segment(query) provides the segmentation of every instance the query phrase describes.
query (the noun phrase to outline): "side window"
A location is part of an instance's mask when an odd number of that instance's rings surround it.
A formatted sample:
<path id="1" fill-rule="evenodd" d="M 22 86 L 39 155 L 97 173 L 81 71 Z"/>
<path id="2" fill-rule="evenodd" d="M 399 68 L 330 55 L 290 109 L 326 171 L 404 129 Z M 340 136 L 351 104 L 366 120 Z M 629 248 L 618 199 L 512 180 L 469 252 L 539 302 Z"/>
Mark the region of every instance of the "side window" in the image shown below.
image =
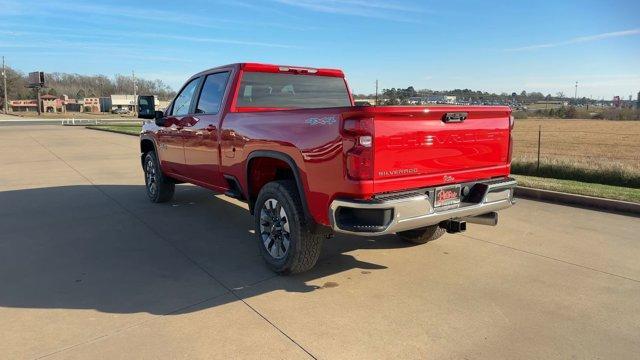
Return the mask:
<path id="1" fill-rule="evenodd" d="M 213 74 L 207 76 L 204 83 L 196 109 L 196 113 L 209 114 L 218 114 L 229 76 L 229 72 L 222 72 Z"/>
<path id="2" fill-rule="evenodd" d="M 176 116 L 187 115 L 189 112 L 194 93 L 197 87 L 200 78 L 196 78 L 187 84 L 176 98 L 174 102 L 171 115 Z"/>

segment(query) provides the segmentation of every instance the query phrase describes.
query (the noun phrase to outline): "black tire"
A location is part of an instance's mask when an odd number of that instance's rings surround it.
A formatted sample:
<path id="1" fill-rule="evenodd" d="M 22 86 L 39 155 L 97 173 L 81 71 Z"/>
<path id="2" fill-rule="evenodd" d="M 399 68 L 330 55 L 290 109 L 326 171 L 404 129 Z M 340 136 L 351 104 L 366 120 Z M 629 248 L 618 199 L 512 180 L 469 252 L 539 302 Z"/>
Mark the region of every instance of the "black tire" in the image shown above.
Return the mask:
<path id="1" fill-rule="evenodd" d="M 255 221 L 255 230 L 261 255 L 272 270 L 283 275 L 303 272 L 312 268 L 316 263 L 319 257 L 324 236 L 313 233 L 306 222 L 299 194 L 294 182 L 287 180 L 268 182 L 260 191 L 257 198 L 254 211 Z M 284 222 L 282 215 L 284 209 Z"/>
<path id="2" fill-rule="evenodd" d="M 162 173 L 157 157 L 154 151 L 146 152 L 144 159 L 143 169 L 145 176 L 145 186 L 147 195 L 152 202 L 159 203 L 166 202 L 172 199 L 175 189 L 175 184 L 167 177 Z"/>
<path id="3" fill-rule="evenodd" d="M 436 224 L 431 226 L 399 232 L 397 234 L 401 239 L 407 242 L 415 244 L 424 244 L 431 241 L 435 240 L 441 237 L 446 231 L 445 229 Z"/>

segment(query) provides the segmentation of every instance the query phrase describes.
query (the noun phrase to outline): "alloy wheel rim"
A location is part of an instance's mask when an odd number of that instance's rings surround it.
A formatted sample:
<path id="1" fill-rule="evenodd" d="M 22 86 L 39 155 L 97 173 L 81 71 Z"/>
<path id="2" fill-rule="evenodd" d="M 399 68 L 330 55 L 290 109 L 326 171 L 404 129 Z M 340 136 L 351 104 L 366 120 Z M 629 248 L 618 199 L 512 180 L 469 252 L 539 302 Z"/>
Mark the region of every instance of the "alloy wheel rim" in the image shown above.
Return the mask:
<path id="1" fill-rule="evenodd" d="M 155 195 L 157 191 L 157 181 L 156 172 L 153 160 L 149 159 L 147 162 L 145 169 L 146 180 L 147 188 L 149 192 L 151 195 Z"/>
<path id="2" fill-rule="evenodd" d="M 260 214 L 260 237 L 263 245 L 269 254 L 276 259 L 282 259 L 287 255 L 291 241 L 288 217 L 284 208 L 276 199 L 268 198 L 263 205 Z"/>

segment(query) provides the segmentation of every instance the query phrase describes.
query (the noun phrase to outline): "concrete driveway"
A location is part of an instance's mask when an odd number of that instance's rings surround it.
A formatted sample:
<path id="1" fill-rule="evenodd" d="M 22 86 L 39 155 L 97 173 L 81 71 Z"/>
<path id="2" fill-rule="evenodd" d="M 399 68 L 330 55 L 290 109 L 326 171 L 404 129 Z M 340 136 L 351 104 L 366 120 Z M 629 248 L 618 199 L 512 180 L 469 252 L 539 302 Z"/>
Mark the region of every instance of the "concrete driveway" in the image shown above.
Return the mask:
<path id="1" fill-rule="evenodd" d="M 2 358 L 136 358 L 252 358 L 269 359 L 410 358 L 485 359 L 508 358 L 636 358 L 640 352 L 640 226 L 638 218 L 523 200 L 502 214 L 499 227 L 472 226 L 464 235 L 450 235 L 424 246 L 407 246 L 393 237 L 365 238 L 338 236 L 326 241 L 321 260 L 313 271 L 294 277 L 276 277 L 263 265 L 252 232 L 252 220 L 244 204 L 189 185 L 179 185 L 173 203 L 151 205 L 145 197 L 136 137 L 62 126 L 8 126 L 0 128 L 0 352 Z"/>

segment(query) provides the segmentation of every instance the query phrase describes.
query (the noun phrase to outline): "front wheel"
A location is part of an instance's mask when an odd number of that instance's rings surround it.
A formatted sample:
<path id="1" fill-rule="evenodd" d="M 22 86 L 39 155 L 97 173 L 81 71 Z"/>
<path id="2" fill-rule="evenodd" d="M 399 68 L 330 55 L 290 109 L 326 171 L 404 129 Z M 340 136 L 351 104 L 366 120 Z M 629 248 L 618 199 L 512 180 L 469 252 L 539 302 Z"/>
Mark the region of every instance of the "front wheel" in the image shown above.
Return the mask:
<path id="1" fill-rule="evenodd" d="M 166 202 L 172 199 L 175 189 L 175 184 L 162 173 L 156 154 L 152 150 L 144 156 L 144 170 L 146 191 L 147 195 L 152 202 L 159 203 Z"/>
<path id="2" fill-rule="evenodd" d="M 260 191 L 256 203 L 254 212 L 255 220 L 255 231 L 262 256 L 271 269 L 280 274 L 288 274 L 299 273 L 311 269 L 319 258 L 323 237 L 310 231 L 306 221 L 297 189 L 293 181 L 286 180 L 267 183 Z"/>

